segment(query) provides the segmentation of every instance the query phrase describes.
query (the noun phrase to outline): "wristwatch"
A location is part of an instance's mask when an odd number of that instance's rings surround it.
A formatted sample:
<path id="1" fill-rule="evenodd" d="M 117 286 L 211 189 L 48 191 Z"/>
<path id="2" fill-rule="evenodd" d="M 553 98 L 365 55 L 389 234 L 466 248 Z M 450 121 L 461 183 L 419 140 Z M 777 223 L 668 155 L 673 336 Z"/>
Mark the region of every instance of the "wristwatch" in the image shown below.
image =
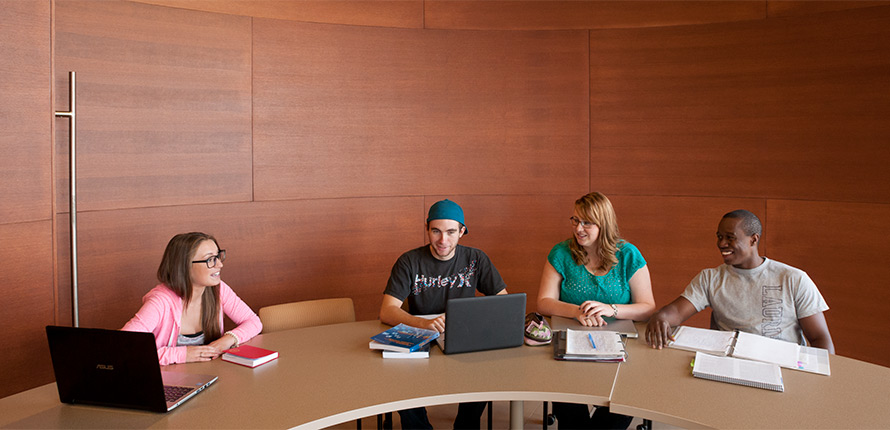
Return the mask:
<path id="1" fill-rule="evenodd" d="M 610 304 L 611 307 L 613 311 L 613 315 L 610 317 L 617 318 L 618 312 L 617 306 L 614 304 Z"/>

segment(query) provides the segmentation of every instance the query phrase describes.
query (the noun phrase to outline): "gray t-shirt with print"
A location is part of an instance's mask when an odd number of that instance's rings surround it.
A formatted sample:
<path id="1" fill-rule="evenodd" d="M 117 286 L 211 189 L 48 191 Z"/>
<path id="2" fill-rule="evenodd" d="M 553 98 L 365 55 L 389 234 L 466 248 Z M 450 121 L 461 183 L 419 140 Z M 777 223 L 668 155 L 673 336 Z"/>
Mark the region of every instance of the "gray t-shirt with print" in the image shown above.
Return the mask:
<path id="1" fill-rule="evenodd" d="M 798 320 L 827 310 L 828 306 L 814 283 L 805 272 L 786 264 L 766 258 L 761 265 L 752 269 L 739 269 L 727 264 L 701 271 L 690 283 L 681 296 L 689 300 L 698 312 L 709 306 L 713 309 L 712 322 L 719 330 L 738 330 L 801 344 L 806 342 Z"/>

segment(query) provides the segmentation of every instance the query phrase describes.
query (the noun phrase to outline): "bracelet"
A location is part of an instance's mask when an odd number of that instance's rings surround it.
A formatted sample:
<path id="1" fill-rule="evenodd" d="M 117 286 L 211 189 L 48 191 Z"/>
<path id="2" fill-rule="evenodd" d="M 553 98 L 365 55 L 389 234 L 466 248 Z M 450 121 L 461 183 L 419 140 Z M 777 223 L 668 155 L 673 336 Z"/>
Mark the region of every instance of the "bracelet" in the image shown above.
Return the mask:
<path id="1" fill-rule="evenodd" d="M 617 306 L 614 304 L 610 304 L 610 305 L 613 310 L 613 314 L 612 316 L 613 318 L 617 318 L 618 312 Z"/>
<path id="2" fill-rule="evenodd" d="M 238 337 L 235 333 L 231 331 L 227 331 L 224 335 L 228 335 L 232 336 L 235 340 L 235 344 L 230 348 L 233 348 L 238 347 L 240 343 L 240 339 Z"/>

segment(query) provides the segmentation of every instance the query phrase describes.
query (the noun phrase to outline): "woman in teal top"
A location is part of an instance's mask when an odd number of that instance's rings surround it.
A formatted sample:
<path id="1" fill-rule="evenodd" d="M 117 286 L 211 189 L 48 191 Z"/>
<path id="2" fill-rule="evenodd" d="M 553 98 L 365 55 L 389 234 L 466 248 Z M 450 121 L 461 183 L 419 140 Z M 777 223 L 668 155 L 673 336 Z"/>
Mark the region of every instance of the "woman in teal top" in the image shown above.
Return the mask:
<path id="1" fill-rule="evenodd" d="M 610 201 L 602 194 L 595 192 L 583 196 L 575 202 L 573 215 L 570 219 L 573 226 L 573 237 L 553 247 L 545 264 L 537 300 L 537 309 L 539 313 L 577 319 L 583 326 L 599 326 L 607 324 L 606 318 L 646 320 L 655 312 L 655 305 L 648 268 L 642 254 L 634 245 L 620 239 L 615 214 Z M 610 413 L 607 407 L 599 407 L 591 417 L 587 405 L 553 402 L 553 412 L 560 428 L 627 428 L 633 417 Z"/>
<path id="2" fill-rule="evenodd" d="M 603 276 L 597 276 L 591 273 L 585 266 L 577 264 L 573 261 L 570 249 L 570 242 L 575 239 L 569 239 L 554 246 L 548 257 L 548 262 L 563 279 L 560 283 L 559 300 L 580 306 L 586 301 L 591 300 L 609 304 L 631 304 L 631 291 L 629 281 L 639 269 L 646 267 L 646 262 L 638 249 L 633 245 L 625 241 L 620 241 L 617 245 L 618 249 L 615 255 L 618 260 L 617 264 Z"/>
<path id="3" fill-rule="evenodd" d="M 655 312 L 655 305 L 648 268 L 645 259 L 634 245 L 620 239 L 615 213 L 609 200 L 602 194 L 596 192 L 585 195 L 576 201 L 573 215 L 570 219 L 573 226 L 573 237 L 553 247 L 545 264 L 537 301 L 538 312 L 547 315 L 555 315 L 576 319 L 584 326 L 598 326 L 606 324 L 606 317 L 637 320 L 646 320 Z"/>

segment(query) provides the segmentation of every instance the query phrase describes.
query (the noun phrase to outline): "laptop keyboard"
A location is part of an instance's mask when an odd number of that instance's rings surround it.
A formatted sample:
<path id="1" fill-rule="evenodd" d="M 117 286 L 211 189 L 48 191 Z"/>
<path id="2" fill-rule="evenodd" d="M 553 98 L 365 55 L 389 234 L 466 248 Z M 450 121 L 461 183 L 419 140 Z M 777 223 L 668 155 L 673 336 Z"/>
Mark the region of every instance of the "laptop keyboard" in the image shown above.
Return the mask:
<path id="1" fill-rule="evenodd" d="M 164 388 L 166 400 L 168 402 L 175 402 L 191 391 L 192 391 L 192 387 L 175 386 L 171 386 L 165 385 Z"/>

